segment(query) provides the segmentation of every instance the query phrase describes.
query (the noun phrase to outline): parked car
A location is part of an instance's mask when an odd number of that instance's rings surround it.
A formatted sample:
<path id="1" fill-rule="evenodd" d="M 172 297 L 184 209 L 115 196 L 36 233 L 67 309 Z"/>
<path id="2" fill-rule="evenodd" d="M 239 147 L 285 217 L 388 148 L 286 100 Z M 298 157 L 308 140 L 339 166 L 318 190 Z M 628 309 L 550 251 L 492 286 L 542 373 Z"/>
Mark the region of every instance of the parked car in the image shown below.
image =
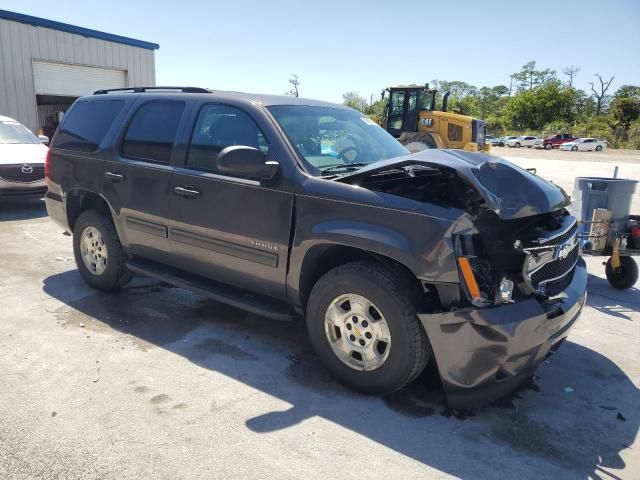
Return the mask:
<path id="1" fill-rule="evenodd" d="M 544 139 L 542 143 L 543 148 L 547 150 L 551 150 L 553 148 L 559 148 L 562 144 L 576 140 L 576 138 L 571 134 L 558 134 Z"/>
<path id="2" fill-rule="evenodd" d="M 74 258 L 82 278 L 94 288 L 108 292 L 124 285 L 136 271 L 267 317 L 292 320 L 305 318 L 312 347 L 328 369 L 345 384 L 372 395 L 393 392 L 415 379 L 433 357 L 451 406 L 483 405 L 515 387 L 561 344 L 584 306 L 587 274 L 579 253 L 576 219 L 568 213 L 569 198 L 560 188 L 502 159 L 481 153 L 432 149 L 413 154 L 364 114 L 344 106 L 292 97 L 216 92 L 192 88 L 155 93 L 153 88 L 137 88 L 133 94 L 109 90 L 75 100 L 53 139 L 48 162 L 47 210 L 52 219 L 73 235 Z"/>
<path id="3" fill-rule="evenodd" d="M 48 138 L 44 137 L 38 138 L 19 122 L 9 117 L 0 116 L 0 199 L 25 198 L 42 198 L 46 191 L 44 165 L 48 149 L 42 142 L 48 143 Z"/>
<path id="4" fill-rule="evenodd" d="M 517 136 L 519 137 L 512 138 L 506 141 L 505 144 L 507 147 L 514 148 L 526 147 L 530 148 L 535 145 L 539 138 L 535 136 Z"/>
<path id="5" fill-rule="evenodd" d="M 606 142 L 594 138 L 587 137 L 576 139 L 570 142 L 565 143 L 560 146 L 560 150 L 581 151 L 603 151 L 606 147 Z"/>
<path id="6" fill-rule="evenodd" d="M 500 142 L 501 139 L 492 135 L 487 135 L 484 141 L 492 146 L 498 146 Z"/>
<path id="7" fill-rule="evenodd" d="M 516 136 L 504 136 L 500 138 L 497 145 L 498 146 L 504 147 L 505 146 L 507 141 L 512 139 L 519 138 Z"/>

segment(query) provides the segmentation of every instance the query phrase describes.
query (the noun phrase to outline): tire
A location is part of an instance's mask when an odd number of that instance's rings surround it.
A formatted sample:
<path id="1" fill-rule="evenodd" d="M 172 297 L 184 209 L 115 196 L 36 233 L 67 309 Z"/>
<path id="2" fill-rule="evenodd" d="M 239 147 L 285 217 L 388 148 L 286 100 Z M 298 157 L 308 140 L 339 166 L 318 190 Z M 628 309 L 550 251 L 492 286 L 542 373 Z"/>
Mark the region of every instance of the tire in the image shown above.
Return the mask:
<path id="1" fill-rule="evenodd" d="M 108 218 L 94 210 L 86 210 L 80 214 L 73 228 L 73 245 L 74 255 L 77 267 L 84 281 L 92 287 L 102 291 L 112 291 L 126 284 L 131 278 L 131 273 L 125 265 L 125 254 L 112 221 Z M 95 241 L 97 245 L 95 254 L 101 258 L 96 261 L 96 267 L 91 269 L 83 258 L 83 236 L 85 232 L 93 234 L 87 240 Z M 97 267 L 100 262 L 101 268 Z"/>
<path id="2" fill-rule="evenodd" d="M 517 142 L 514 144 L 515 148 L 520 148 L 521 146 L 522 145 L 518 142 Z"/>
<path id="3" fill-rule="evenodd" d="M 409 285 L 398 275 L 376 264 L 356 262 L 342 265 L 326 273 L 313 287 L 307 306 L 307 328 L 311 343 L 317 355 L 333 375 L 343 383 L 364 393 L 378 395 L 391 393 L 403 387 L 415 379 L 424 369 L 431 355 L 431 350 L 425 333 L 418 319 L 412 298 L 415 290 L 413 285 Z M 347 309 L 344 303 L 339 307 L 347 322 L 353 322 L 357 315 L 350 316 L 358 311 L 358 298 L 367 300 L 388 327 L 389 340 L 384 350 L 386 357 L 382 363 L 370 369 L 362 369 L 355 350 L 347 358 L 351 366 L 335 350 L 341 341 L 353 350 L 348 337 L 340 335 L 340 340 L 329 340 L 337 334 L 336 325 L 326 321 L 331 317 L 330 313 L 346 296 L 349 300 Z M 369 316 L 360 317 L 360 328 L 371 327 L 379 322 L 369 307 Z M 362 334 L 353 323 L 352 333 Z M 377 349 L 379 355 L 382 341 L 371 349 Z M 344 325 L 339 332 L 347 332 L 348 325 Z M 374 335 L 371 346 L 377 341 Z M 363 320 L 370 319 L 367 326 Z"/>
<path id="4" fill-rule="evenodd" d="M 595 150 L 599 152 L 600 150 L 601 152 L 603 148 L 601 147 L 603 146 L 598 145 L 600 146 L 596 146 Z"/>
<path id="5" fill-rule="evenodd" d="M 571 151 L 578 151 L 578 147 L 577 146 L 573 146 L 572 148 L 571 146 Z"/>
<path id="6" fill-rule="evenodd" d="M 544 147 L 545 150 L 550 150 L 552 149 L 552 145 L 550 144 L 545 144 Z"/>
<path id="7" fill-rule="evenodd" d="M 608 260 L 606 266 L 605 271 L 607 279 L 614 288 L 622 290 L 632 288 L 638 280 L 639 273 L 637 264 L 633 258 L 629 256 L 620 256 L 620 268 L 614 269 L 611 265 L 611 259 Z"/>

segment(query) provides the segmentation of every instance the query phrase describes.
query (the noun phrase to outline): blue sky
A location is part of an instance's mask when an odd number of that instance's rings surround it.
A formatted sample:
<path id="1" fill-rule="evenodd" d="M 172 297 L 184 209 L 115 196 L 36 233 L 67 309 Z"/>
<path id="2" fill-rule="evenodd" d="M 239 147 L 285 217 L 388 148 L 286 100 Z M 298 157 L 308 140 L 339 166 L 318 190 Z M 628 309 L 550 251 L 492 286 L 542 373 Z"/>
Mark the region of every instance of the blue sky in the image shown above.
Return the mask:
<path id="1" fill-rule="evenodd" d="M 0 8 L 154 42 L 161 45 L 156 58 L 158 84 L 203 86 L 218 89 L 280 94 L 289 89 L 288 78 L 292 72 L 300 75 L 302 96 L 340 102 L 342 93 L 353 89 L 368 97 L 390 84 L 427 82 L 433 79 L 461 80 L 478 86 L 508 84 L 509 75 L 531 60 L 536 60 L 539 67 L 559 70 L 570 64 L 582 67 L 574 83 L 587 91 L 595 73 L 616 77 L 612 89 L 624 84 L 640 85 L 640 0 L 524 1 L 388 1 L 327 0 L 317 1 L 216 0 L 204 1 L 189 0 L 148 2 L 132 0 L 100 1 L 0 0 Z"/>

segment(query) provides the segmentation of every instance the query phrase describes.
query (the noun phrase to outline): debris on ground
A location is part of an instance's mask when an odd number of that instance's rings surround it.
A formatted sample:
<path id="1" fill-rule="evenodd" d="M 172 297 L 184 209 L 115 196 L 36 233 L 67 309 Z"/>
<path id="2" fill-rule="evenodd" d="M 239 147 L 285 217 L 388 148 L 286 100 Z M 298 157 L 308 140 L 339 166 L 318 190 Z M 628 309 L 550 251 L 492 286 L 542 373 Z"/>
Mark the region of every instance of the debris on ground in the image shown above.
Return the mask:
<path id="1" fill-rule="evenodd" d="M 300 362 L 300 357 L 294 354 L 289 354 L 288 353 L 287 358 L 294 363 L 299 364 Z"/>
<path id="2" fill-rule="evenodd" d="M 616 418 L 622 421 L 626 421 L 626 417 L 624 417 L 619 411 Z"/>
<path id="3" fill-rule="evenodd" d="M 566 393 L 573 393 L 574 391 L 575 390 L 571 387 L 565 387 L 564 390 Z"/>

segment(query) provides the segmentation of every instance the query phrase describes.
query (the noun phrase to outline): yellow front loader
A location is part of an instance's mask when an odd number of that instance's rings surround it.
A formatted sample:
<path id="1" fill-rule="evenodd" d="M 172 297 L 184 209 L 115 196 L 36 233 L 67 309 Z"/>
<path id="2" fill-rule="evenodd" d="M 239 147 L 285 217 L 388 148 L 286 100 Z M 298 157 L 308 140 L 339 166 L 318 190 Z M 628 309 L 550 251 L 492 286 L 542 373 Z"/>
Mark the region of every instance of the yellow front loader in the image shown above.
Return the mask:
<path id="1" fill-rule="evenodd" d="M 447 111 L 448 92 L 443 95 L 441 110 L 436 110 L 436 97 L 437 91 L 429 88 L 428 84 L 423 87 L 416 85 L 388 87 L 385 91 L 389 93 L 389 99 L 383 120 L 383 127 L 408 148 L 412 153 L 430 148 L 447 148 L 489 152 L 491 147 L 485 140 L 487 122 L 467 116 Z"/>

